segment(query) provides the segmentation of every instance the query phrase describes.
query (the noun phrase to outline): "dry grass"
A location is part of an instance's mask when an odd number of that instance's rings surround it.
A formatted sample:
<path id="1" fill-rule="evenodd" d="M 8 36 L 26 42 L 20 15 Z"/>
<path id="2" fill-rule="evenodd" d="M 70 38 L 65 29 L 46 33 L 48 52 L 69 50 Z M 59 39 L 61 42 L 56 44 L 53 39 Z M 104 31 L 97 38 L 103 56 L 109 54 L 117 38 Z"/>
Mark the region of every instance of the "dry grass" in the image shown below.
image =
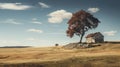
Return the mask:
<path id="1" fill-rule="evenodd" d="M 4 65 L 9 65 L 7 66 L 6 67 L 10 66 L 11 65 L 14 65 L 10 67 L 18 67 L 15 65 L 22 65 L 19 67 L 81 67 L 79 66 L 84 67 L 96 67 L 98 65 L 102 65 L 99 67 L 111 67 L 109 66 L 113 67 L 116 66 L 116 67 L 118 66 L 119 67 L 120 61 L 120 44 L 105 44 L 102 46 L 92 48 L 80 49 L 71 49 L 73 50 L 64 49 L 60 47 L 53 47 L 37 48 L 0 48 L 0 65 L 1 65 L 0 67 L 4 67 L 6 66 Z M 85 66 L 85 65 L 89 65 L 90 66 Z M 23 66 L 26 65 L 28 66 Z"/>

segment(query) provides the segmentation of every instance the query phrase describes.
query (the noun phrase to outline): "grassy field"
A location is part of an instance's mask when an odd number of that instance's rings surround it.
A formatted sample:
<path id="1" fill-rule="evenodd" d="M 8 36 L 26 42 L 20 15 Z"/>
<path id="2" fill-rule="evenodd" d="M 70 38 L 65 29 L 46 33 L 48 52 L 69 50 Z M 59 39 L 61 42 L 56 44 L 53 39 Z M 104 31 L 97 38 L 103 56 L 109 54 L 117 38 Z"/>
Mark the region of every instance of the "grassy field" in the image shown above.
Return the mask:
<path id="1" fill-rule="evenodd" d="M 90 48 L 80 49 L 64 49 L 61 47 L 51 47 L 35 48 L 31 48 L 33 47 L 29 48 L 0 48 L 0 67 L 120 67 L 120 44 L 115 44 L 105 43 L 107 44 L 103 44 L 102 46 Z"/>

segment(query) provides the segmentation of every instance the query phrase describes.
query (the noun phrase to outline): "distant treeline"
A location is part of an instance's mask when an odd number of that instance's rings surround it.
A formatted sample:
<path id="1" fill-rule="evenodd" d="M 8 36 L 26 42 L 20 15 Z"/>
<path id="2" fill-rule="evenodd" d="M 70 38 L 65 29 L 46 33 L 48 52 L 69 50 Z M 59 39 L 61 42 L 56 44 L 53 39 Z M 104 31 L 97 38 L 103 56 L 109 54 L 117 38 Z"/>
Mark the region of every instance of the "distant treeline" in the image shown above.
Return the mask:
<path id="1" fill-rule="evenodd" d="M 1 48 L 27 48 L 32 46 L 2 46 L 4 47 L 0 47 Z"/>
<path id="2" fill-rule="evenodd" d="M 109 43 L 116 44 L 120 44 L 120 41 L 104 41 L 104 43 Z"/>

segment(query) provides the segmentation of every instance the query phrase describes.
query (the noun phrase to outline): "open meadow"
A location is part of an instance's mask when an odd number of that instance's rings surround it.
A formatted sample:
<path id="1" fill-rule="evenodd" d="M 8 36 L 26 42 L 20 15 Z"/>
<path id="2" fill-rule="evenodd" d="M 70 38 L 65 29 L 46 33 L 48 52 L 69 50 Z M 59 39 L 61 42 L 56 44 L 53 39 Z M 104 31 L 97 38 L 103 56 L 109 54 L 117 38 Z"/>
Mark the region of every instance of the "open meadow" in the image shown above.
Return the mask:
<path id="1" fill-rule="evenodd" d="M 36 48 L 32 47 L 26 48 L 0 48 L 0 67 L 120 67 L 120 44 L 114 44 L 106 43 L 101 46 L 89 48 L 79 49 L 65 49 L 61 47 L 46 47 Z"/>

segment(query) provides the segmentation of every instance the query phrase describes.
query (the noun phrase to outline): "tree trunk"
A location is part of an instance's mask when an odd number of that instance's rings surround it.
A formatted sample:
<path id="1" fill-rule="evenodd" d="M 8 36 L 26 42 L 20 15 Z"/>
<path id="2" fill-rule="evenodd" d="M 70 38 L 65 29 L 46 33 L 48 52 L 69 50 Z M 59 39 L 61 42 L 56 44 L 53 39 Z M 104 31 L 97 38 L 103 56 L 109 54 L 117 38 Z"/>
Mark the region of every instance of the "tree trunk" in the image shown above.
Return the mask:
<path id="1" fill-rule="evenodd" d="M 81 35 L 79 44 L 80 43 L 82 43 L 83 35 L 84 37 L 85 32 L 84 31 Z"/>

